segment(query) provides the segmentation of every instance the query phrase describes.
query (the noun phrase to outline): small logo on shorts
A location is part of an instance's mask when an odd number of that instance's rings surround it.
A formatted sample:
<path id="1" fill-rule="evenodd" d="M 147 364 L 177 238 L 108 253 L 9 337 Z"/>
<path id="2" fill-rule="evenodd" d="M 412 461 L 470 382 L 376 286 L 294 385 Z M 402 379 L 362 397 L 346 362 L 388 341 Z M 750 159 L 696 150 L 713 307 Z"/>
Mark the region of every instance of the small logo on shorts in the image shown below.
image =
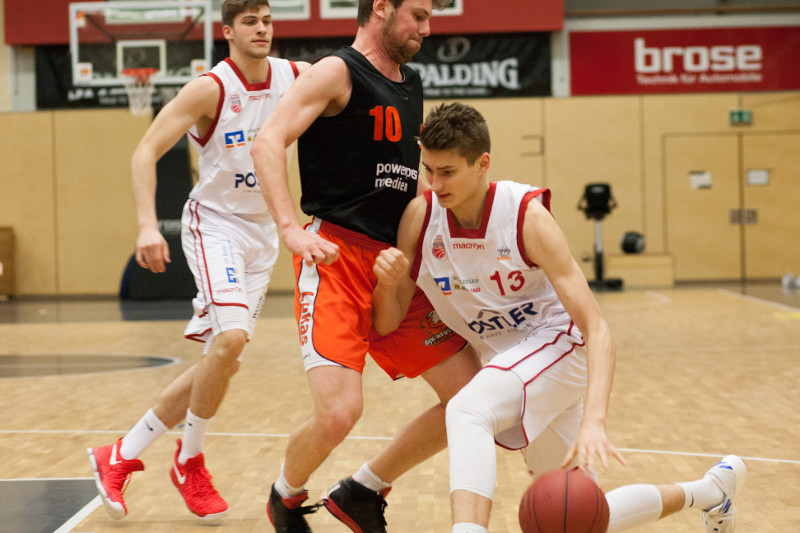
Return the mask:
<path id="1" fill-rule="evenodd" d="M 424 341 L 424 346 L 435 346 L 447 341 L 456 334 L 442 322 L 438 314 L 435 310 L 432 310 L 427 313 L 424 319 L 420 320 L 419 324 L 422 329 L 431 335 L 431 336 Z"/>
<path id="2" fill-rule="evenodd" d="M 229 283 L 237 283 L 239 282 L 237 269 L 234 267 L 227 267 L 226 270 L 228 278 Z"/>

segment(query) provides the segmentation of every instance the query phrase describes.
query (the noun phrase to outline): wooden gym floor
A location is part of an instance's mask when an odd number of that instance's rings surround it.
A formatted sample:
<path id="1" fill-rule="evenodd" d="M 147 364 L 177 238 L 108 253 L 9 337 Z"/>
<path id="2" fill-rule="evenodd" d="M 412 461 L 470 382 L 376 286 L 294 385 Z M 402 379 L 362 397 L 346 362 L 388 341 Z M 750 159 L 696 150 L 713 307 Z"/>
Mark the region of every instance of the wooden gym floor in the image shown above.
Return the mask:
<path id="1" fill-rule="evenodd" d="M 130 514 L 123 522 L 109 519 L 96 496 L 85 448 L 115 442 L 147 410 L 163 386 L 200 357 L 200 344 L 182 339 L 189 302 L 120 303 L 114 300 L 12 300 L 0 303 L 0 454 L 0 530 L 11 533 L 147 531 L 177 533 L 214 530 L 236 532 L 272 531 L 264 510 L 268 491 L 277 474 L 289 432 L 309 414 L 310 399 L 300 359 L 290 296 L 271 295 L 237 376 L 206 440 L 206 457 L 216 485 L 231 507 L 231 517 L 217 524 L 201 522 L 189 514 L 167 475 L 180 429 L 155 442 L 142 456 L 147 471 L 135 474 L 126 494 Z M 748 481 L 739 499 L 739 533 L 800 532 L 800 293 L 784 293 L 775 286 L 689 286 L 664 290 L 635 290 L 596 294 L 616 336 L 618 363 L 607 433 L 629 462 L 627 469 L 615 464 L 599 475 L 604 490 L 631 483 L 661 483 L 697 479 L 725 453 L 740 454 L 748 468 Z M 364 372 L 365 412 L 349 438 L 333 453 L 307 485 L 314 500 L 334 482 L 350 474 L 388 442 L 400 425 L 433 403 L 435 397 L 422 380 L 391 381 L 371 362 Z M 447 453 L 443 452 L 405 475 L 394 485 L 386 515 L 392 533 L 450 532 Z M 519 453 L 498 449 L 498 487 L 490 532 L 517 532 L 517 503 L 529 481 Z M 702 532 L 700 512 L 688 511 L 637 531 L 645 532 Z M 323 510 L 309 518 L 315 533 L 344 532 L 345 528 Z"/>

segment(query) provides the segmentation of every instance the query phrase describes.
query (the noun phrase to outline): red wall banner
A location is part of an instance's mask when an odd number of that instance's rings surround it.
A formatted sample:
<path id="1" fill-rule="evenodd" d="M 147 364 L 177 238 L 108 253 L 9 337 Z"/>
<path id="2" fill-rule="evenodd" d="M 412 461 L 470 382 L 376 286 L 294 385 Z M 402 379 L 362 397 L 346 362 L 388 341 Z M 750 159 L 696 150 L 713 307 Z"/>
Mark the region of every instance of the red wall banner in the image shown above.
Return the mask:
<path id="1" fill-rule="evenodd" d="M 800 89 L 800 27 L 740 27 L 736 28 L 706 28 L 671 30 L 615 31 L 570 32 L 571 95 L 578 95 L 772 91 Z"/>
<path id="2" fill-rule="evenodd" d="M 454 16 L 435 16 L 432 22 L 433 34 L 529 32 L 556 31 L 563 27 L 563 0 L 520 0 L 512 2 L 504 0 L 465 0 L 463 4 L 463 14 Z M 69 20 L 68 13 L 70 0 L 2 0 L 4 5 L 5 41 L 10 45 L 66 44 L 69 40 Z M 280 38 L 354 36 L 357 28 L 355 19 L 326 19 L 321 16 L 321 0 L 310 0 L 310 20 L 276 20 L 276 36 Z M 215 23 L 215 38 L 222 39 L 220 23 Z"/>

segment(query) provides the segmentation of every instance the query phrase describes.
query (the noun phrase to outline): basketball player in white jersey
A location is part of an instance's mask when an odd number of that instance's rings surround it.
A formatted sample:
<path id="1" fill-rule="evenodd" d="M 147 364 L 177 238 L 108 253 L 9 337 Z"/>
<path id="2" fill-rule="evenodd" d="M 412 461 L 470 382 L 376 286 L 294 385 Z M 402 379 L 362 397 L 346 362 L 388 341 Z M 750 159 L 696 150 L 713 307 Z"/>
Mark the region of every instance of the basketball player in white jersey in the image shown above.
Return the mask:
<path id="1" fill-rule="evenodd" d="M 488 182 L 490 139 L 485 119 L 471 106 L 455 103 L 436 108 L 427 118 L 421 131 L 422 163 L 432 190 L 410 202 L 399 225 L 398 247 L 382 251 L 375 263 L 374 325 L 382 335 L 392 330 L 404 316 L 416 283 L 422 288 L 445 324 L 469 341 L 481 354 L 487 365 L 451 400 L 445 410 L 449 451 L 453 533 L 486 533 L 496 481 L 495 443 L 510 449 L 523 449 L 529 471 L 535 476 L 553 469 L 575 466 L 594 478 L 596 463 L 606 468 L 609 456 L 626 463 L 605 435 L 605 423 L 615 364 L 615 349 L 609 328 L 582 273 L 571 254 L 563 234 L 549 211 L 550 191 L 510 181 Z M 738 457 L 729 455 L 712 468 L 700 480 L 674 485 L 629 485 L 607 493 L 610 512 L 609 532 L 623 531 L 690 507 L 701 510 L 706 531 L 733 532 L 736 520 L 735 496 L 745 480 L 745 466 Z"/>
<path id="2" fill-rule="evenodd" d="M 122 494 L 133 472 L 144 469 L 138 456 L 157 438 L 186 418 L 184 437 L 179 442 L 169 474 L 193 514 L 202 519 L 217 519 L 228 515 L 228 505 L 216 491 L 204 463 L 203 444 L 208 424 L 224 397 L 229 381 L 239 368 L 242 352 L 255 326 L 278 253 L 279 237 L 260 190 L 249 149 L 250 143 L 283 94 L 308 64 L 269 57 L 273 32 L 269 0 L 226 0 L 222 6 L 223 34 L 229 44 L 230 56 L 204 75 L 188 83 L 158 114 L 132 156 L 132 175 L 139 229 L 136 254 L 137 264 L 156 273 L 164 272 L 170 257 L 167 243 L 160 233 L 155 209 L 156 163 L 186 132 L 199 153 L 199 179 L 184 207 L 182 222 L 182 247 L 199 289 L 193 304 L 195 313 L 186 330 L 185 337 L 205 343 L 203 358 L 167 386 L 154 405 L 127 434 L 114 444 L 88 450 L 102 501 L 112 518 L 121 519 L 128 513 Z"/>

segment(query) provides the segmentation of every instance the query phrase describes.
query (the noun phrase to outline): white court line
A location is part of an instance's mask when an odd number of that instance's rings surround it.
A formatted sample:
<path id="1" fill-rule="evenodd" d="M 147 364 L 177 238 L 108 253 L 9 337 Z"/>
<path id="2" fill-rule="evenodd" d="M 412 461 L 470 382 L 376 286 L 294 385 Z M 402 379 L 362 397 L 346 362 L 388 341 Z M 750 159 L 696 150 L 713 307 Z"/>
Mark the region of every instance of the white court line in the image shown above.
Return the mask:
<path id="1" fill-rule="evenodd" d="M 94 477 L 71 477 L 69 478 L 18 478 L 4 479 L 0 479 L 0 482 L 5 482 L 28 481 L 62 481 L 85 480 L 94 480 Z"/>
<path id="2" fill-rule="evenodd" d="M 643 308 L 671 303 L 671 298 L 663 294 L 651 290 L 643 291 L 644 294 L 657 301 L 627 302 L 604 302 L 601 306 L 611 308 L 620 309 Z"/>
<path id="3" fill-rule="evenodd" d="M 99 495 L 98 495 L 88 503 L 59 528 L 53 532 L 56 533 L 69 533 L 76 526 L 89 516 L 95 510 L 102 505 L 102 501 Z"/>
<path id="4" fill-rule="evenodd" d="M 741 294 L 736 292 L 725 289 L 717 289 L 718 292 L 731 296 L 755 303 L 769 306 L 786 311 L 792 312 L 796 312 L 800 311 L 800 308 L 790 306 L 748 295 Z"/>
<path id="5" fill-rule="evenodd" d="M 618 450 L 633 453 L 653 454 L 672 455 L 698 457 L 723 458 L 724 454 L 715 454 L 691 452 L 682 452 L 655 450 L 638 449 L 628 448 L 617 448 Z M 779 459 L 755 457 L 738 456 L 743 460 L 766 462 L 772 462 L 790 464 L 796 464 L 800 465 L 800 460 Z"/>
<path id="6" fill-rule="evenodd" d="M 649 290 L 644 292 L 645 293 L 663 302 L 663 303 L 667 303 L 671 302 L 671 298 L 665 295 L 655 291 Z"/>
<path id="7" fill-rule="evenodd" d="M 5 434 L 113 434 L 117 435 L 126 432 L 126 430 L 111 431 L 105 430 L 0 430 L 0 435 Z M 697 457 L 722 457 L 726 454 L 716 454 L 693 452 L 683 452 L 639 449 L 631 448 L 618 448 L 619 450 L 634 453 L 660 454 L 690 456 Z M 250 437 L 265 438 L 288 438 L 290 434 L 246 433 L 236 433 L 230 432 L 220 433 L 210 432 L 206 435 L 213 436 Z M 753 457 L 742 457 L 740 458 L 756 461 L 792 464 L 800 464 L 800 460 Z M 360 440 L 390 441 L 393 437 L 371 436 L 359 436 L 351 435 L 346 437 L 347 439 Z M 171 431 L 167 433 L 181 435 L 181 431 Z"/>
<path id="8" fill-rule="evenodd" d="M 0 430 L 0 435 L 23 434 L 106 434 L 117 435 L 127 433 L 130 429 L 120 430 L 45 430 L 30 429 L 26 430 Z M 207 432 L 206 435 L 217 436 L 247 437 L 268 438 L 288 438 L 291 434 L 253 433 L 223 432 Z M 355 440 L 381 440 L 390 441 L 394 437 L 368 436 L 361 436 L 349 435 L 345 438 Z M 179 435 L 183 435 L 183 431 L 169 431 L 168 434 Z"/>
<path id="9" fill-rule="evenodd" d="M 684 354 L 690 351 L 693 353 L 699 352 L 708 353 L 729 353 L 733 351 L 742 352 L 757 352 L 759 353 L 767 351 L 793 351 L 797 349 L 797 345 L 793 344 L 779 345 L 773 344 L 771 345 L 746 346 L 736 345 L 724 345 L 696 346 L 689 349 L 681 347 L 671 348 L 664 348 L 654 347 L 630 349 L 625 350 L 625 354 L 668 354 L 673 353 Z"/>

